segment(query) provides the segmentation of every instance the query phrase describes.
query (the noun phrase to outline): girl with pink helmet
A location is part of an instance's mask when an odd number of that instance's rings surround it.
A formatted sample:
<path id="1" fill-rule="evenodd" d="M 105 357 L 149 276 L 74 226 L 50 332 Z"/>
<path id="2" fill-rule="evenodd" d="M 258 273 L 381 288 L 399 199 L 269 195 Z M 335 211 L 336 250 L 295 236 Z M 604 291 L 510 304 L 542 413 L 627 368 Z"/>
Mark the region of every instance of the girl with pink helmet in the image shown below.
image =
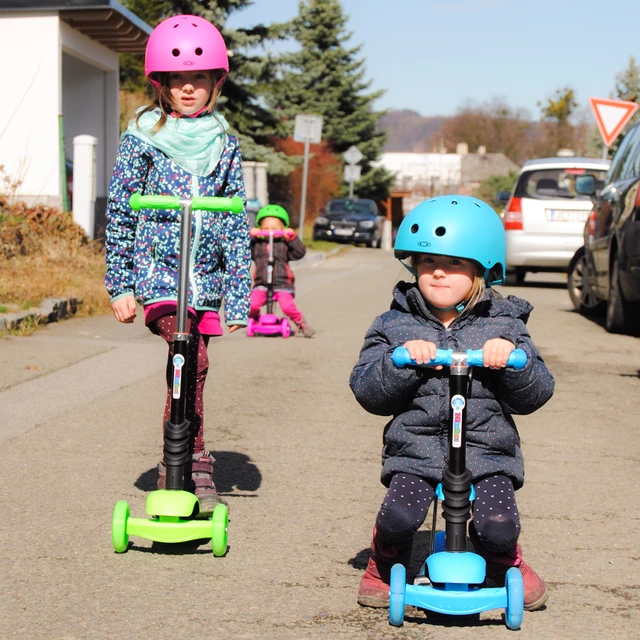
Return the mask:
<path id="1" fill-rule="evenodd" d="M 188 200 L 196 196 L 241 197 L 246 202 L 238 139 L 228 133 L 228 123 L 214 107 L 229 69 L 226 45 L 217 27 L 197 16 L 180 15 L 163 20 L 151 33 L 146 47 L 145 72 L 155 92 L 152 103 L 140 109 L 123 133 L 108 192 L 106 240 L 106 285 L 117 321 L 130 324 L 136 317 L 136 302 L 143 306 L 145 325 L 168 343 L 167 394 L 163 424 L 170 417 L 172 345 L 176 322 L 180 212 L 176 210 L 132 210 L 128 203 L 131 194 L 174 195 Z M 246 213 L 193 211 L 189 287 L 189 362 L 194 364 L 187 391 L 186 419 L 190 422 L 191 459 L 185 474 L 185 486 L 199 497 L 201 515 L 209 515 L 221 500 L 213 482 L 213 458 L 205 447 L 203 425 L 203 391 L 209 364 L 207 350 L 210 337 L 223 335 L 219 310 L 224 299 L 224 318 L 230 333 L 247 325 L 251 282 L 250 236 Z M 164 488 L 166 474 L 163 462 L 158 465 L 158 488 Z"/>

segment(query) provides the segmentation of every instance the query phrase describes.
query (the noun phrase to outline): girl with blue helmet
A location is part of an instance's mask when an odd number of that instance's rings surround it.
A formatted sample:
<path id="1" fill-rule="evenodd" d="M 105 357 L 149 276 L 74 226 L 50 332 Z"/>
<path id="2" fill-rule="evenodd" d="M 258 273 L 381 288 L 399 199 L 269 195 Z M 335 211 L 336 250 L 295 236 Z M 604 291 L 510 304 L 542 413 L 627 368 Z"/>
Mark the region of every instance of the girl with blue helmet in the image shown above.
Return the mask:
<path id="1" fill-rule="evenodd" d="M 514 492 L 524 484 L 524 466 L 519 436 L 512 415 L 532 413 L 546 403 L 553 394 L 554 381 L 525 327 L 533 305 L 515 296 L 501 297 L 490 285 L 502 283 L 505 273 L 505 233 L 500 219 L 490 206 L 476 198 L 455 195 L 433 198 L 417 206 L 404 219 L 396 236 L 395 254 L 415 277 L 414 283 L 398 282 L 390 310 L 376 318 L 369 330 L 349 383 L 359 403 L 372 414 L 393 416 L 385 428 L 381 480 L 388 489 L 376 519 L 369 563 L 360 583 L 358 601 L 363 606 L 388 607 L 390 570 L 394 563 L 408 564 L 413 536 L 424 521 L 445 468 L 448 449 L 448 376 L 439 368 L 397 368 L 390 357 L 395 347 L 404 346 L 419 365 L 435 358 L 437 348 L 455 350 L 482 349 L 484 366 L 474 372 L 467 408 L 467 461 L 476 495 L 469 531 L 474 548 L 487 562 L 487 580 L 502 587 L 507 569 L 515 565 L 523 574 L 525 610 L 541 609 L 548 597 L 545 583 L 523 559 L 519 543 L 520 521 Z M 507 359 L 516 347 L 527 352 L 528 363 L 523 370 L 506 369 Z"/>

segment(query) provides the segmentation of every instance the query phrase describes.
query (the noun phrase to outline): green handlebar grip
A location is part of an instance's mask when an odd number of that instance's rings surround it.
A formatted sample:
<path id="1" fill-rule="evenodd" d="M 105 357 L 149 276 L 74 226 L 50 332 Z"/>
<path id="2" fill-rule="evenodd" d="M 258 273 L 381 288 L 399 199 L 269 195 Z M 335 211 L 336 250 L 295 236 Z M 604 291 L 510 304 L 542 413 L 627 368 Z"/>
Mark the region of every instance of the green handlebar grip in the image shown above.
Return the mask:
<path id="1" fill-rule="evenodd" d="M 216 197 L 208 197 L 194 197 L 192 200 L 192 208 L 195 210 L 220 211 L 226 211 L 234 213 L 239 213 L 243 211 L 244 206 L 242 198 L 238 196 L 233 196 L 232 198 Z"/>
<path id="2" fill-rule="evenodd" d="M 244 207 L 242 198 L 238 196 L 233 196 L 232 198 L 216 197 L 204 197 L 195 197 L 191 200 L 192 208 L 197 210 L 220 211 L 228 211 L 234 213 L 241 213 Z M 143 208 L 162 209 L 180 209 L 180 197 L 176 196 L 152 195 L 143 195 L 135 192 L 130 198 L 130 205 L 133 210 L 138 210 Z"/>

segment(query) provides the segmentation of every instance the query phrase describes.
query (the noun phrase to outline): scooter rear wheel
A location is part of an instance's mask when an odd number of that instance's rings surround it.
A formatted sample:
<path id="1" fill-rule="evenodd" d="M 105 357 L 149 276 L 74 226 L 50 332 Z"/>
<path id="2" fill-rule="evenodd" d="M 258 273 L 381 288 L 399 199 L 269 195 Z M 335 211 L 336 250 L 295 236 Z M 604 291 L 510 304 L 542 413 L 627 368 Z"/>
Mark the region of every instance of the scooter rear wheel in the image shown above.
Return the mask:
<path id="1" fill-rule="evenodd" d="M 113 514 L 112 523 L 112 544 L 116 553 L 122 553 L 126 551 L 128 547 L 127 523 L 130 515 L 130 509 L 128 504 L 125 500 L 121 500 L 116 503 Z"/>
<path id="2" fill-rule="evenodd" d="M 507 595 L 507 604 L 505 612 L 505 621 L 506 625 L 509 629 L 516 630 L 520 628 L 523 619 L 524 605 L 524 591 L 522 575 L 518 568 L 512 567 L 506 572 L 505 584 Z"/>
<path id="3" fill-rule="evenodd" d="M 224 556 L 227 550 L 228 530 L 228 508 L 223 504 L 218 504 L 214 509 L 212 516 L 212 550 L 214 555 L 218 557 Z"/>
<path id="4" fill-rule="evenodd" d="M 246 330 L 246 333 L 248 337 L 253 337 L 254 335 L 254 326 L 255 322 L 253 318 L 249 318 Z"/>
<path id="5" fill-rule="evenodd" d="M 286 318 L 283 318 L 281 324 L 281 334 L 283 338 L 287 338 L 290 336 L 291 332 L 291 328 L 289 322 Z"/>
<path id="6" fill-rule="evenodd" d="M 390 577 L 389 612 L 389 621 L 392 626 L 402 626 L 404 621 L 405 598 L 406 590 L 406 569 L 402 564 L 398 563 L 392 566 Z"/>

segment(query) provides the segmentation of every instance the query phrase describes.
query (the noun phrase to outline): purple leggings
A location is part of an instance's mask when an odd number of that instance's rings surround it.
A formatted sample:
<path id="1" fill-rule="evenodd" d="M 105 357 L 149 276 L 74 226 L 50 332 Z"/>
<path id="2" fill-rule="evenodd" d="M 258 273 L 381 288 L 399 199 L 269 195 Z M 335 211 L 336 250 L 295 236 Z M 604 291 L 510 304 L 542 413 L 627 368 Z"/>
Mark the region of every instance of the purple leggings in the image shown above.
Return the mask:
<path id="1" fill-rule="evenodd" d="M 278 302 L 283 313 L 287 316 L 298 326 L 301 322 L 303 317 L 302 314 L 295 304 L 293 293 L 281 290 L 275 292 L 274 297 Z M 258 319 L 261 307 L 266 304 L 267 296 L 267 291 L 263 289 L 254 288 L 251 293 L 250 304 L 250 318 Z"/>
<path id="2" fill-rule="evenodd" d="M 476 498 L 473 503 L 473 526 L 480 542 L 485 549 L 493 553 L 500 554 L 506 553 L 515 547 L 520 531 L 520 521 L 512 481 L 507 476 L 495 475 L 484 479 L 475 484 Z M 393 477 L 376 519 L 376 530 L 381 539 L 390 544 L 408 542 L 424 521 L 435 494 L 433 487 L 422 478 L 409 474 L 397 473 Z"/>
<path id="3" fill-rule="evenodd" d="M 207 349 L 209 336 L 200 333 L 190 313 L 187 322 L 187 329 L 190 335 L 188 350 L 188 361 L 185 416 L 190 424 L 190 441 L 191 453 L 203 453 L 205 449 L 203 430 L 203 392 L 209 365 Z M 163 338 L 168 344 L 169 350 L 166 373 L 167 383 L 167 393 L 163 421 L 163 425 L 170 418 L 171 398 L 171 389 L 173 373 L 173 337 L 176 325 L 176 314 L 161 317 L 147 325 L 154 334 Z"/>

